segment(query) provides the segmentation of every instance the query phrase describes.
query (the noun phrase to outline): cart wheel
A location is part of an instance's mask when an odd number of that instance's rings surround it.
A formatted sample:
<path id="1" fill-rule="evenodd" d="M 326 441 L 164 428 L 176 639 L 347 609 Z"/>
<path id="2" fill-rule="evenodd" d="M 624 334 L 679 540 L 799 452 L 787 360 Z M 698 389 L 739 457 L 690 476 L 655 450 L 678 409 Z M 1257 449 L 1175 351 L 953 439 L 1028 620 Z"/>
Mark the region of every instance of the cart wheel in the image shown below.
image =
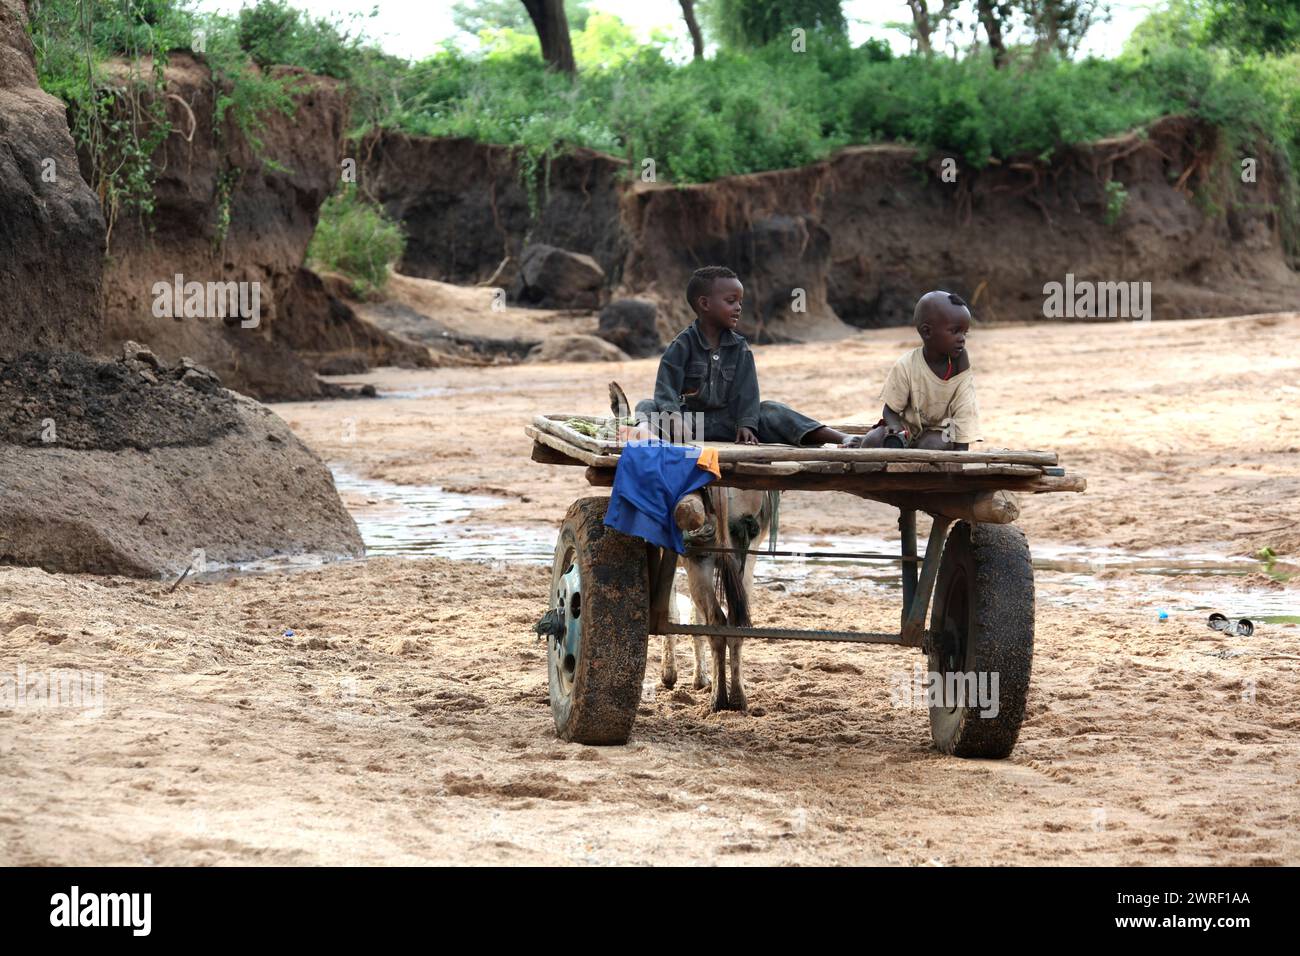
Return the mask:
<path id="1" fill-rule="evenodd" d="M 1029 549 L 1023 532 L 1011 525 L 972 524 L 959 522 L 948 537 L 938 575 L 932 615 L 928 671 L 943 677 L 945 687 L 962 686 L 966 694 L 955 700 L 947 696 L 929 710 L 933 742 L 941 752 L 962 757 L 1005 758 L 1013 750 L 1024 715 L 1031 670 L 1034 629 L 1034 583 Z M 976 675 L 972 694 L 972 684 L 948 679 L 954 674 Z M 988 697 L 994 688 L 993 675 L 997 675 L 996 696 Z"/>
<path id="2" fill-rule="evenodd" d="M 577 500 L 566 513 L 556 547 L 550 595 L 552 634 L 548 639 L 548 664 L 551 708 L 559 738 L 586 744 L 624 744 L 628 739 L 640 701 L 648 648 L 648 577 L 646 544 L 603 525 L 608 498 L 593 497 Z"/>

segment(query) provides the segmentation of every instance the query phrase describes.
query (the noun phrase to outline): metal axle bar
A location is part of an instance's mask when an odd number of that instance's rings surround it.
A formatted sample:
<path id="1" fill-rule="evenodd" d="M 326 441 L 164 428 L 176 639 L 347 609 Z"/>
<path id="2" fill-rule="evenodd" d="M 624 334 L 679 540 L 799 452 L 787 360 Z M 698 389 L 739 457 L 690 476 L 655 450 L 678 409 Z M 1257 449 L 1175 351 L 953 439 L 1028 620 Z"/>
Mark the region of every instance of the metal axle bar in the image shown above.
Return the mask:
<path id="1" fill-rule="evenodd" d="M 693 625 L 669 623 L 652 631 L 651 634 L 676 634 L 694 636 L 715 636 L 751 638 L 774 640 L 807 640 L 811 641 L 902 645 L 904 641 L 901 634 L 894 633 L 791 629 L 752 627 L 737 627 L 717 625 Z"/>
<path id="2" fill-rule="evenodd" d="M 738 555 L 765 557 L 783 556 L 788 557 L 823 558 L 844 558 L 866 560 L 870 559 L 892 561 L 919 562 L 923 559 L 914 554 L 910 556 L 879 553 L 859 552 L 822 552 L 783 550 L 774 551 L 753 549 L 743 552 L 730 548 L 707 546 L 688 546 L 686 553 L 734 553 Z"/>

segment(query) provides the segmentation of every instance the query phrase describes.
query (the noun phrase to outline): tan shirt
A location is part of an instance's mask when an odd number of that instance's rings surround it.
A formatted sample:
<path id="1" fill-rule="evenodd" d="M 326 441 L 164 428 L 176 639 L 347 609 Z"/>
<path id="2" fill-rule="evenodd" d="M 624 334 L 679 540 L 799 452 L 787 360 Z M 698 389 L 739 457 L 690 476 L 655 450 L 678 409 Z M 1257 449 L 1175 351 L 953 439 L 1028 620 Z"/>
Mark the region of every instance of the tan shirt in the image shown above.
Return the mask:
<path id="1" fill-rule="evenodd" d="M 918 347 L 899 358 L 889 372 L 880 398 L 904 419 L 914 439 L 925 430 L 951 428 L 945 439 L 957 443 L 970 443 L 981 440 L 979 417 L 971 368 L 955 374 L 946 381 L 934 373 L 925 360 L 922 347 Z"/>

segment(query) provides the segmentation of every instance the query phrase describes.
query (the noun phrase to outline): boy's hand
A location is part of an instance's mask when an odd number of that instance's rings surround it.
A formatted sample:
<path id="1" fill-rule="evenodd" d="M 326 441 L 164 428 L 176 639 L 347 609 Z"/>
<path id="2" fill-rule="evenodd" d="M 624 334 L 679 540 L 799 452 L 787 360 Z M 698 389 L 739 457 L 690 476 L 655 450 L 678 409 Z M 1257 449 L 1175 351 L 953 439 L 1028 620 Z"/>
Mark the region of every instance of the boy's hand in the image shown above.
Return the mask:
<path id="1" fill-rule="evenodd" d="M 754 445 L 759 443 L 757 436 L 749 427 L 737 427 L 736 438 L 736 443 Z"/>

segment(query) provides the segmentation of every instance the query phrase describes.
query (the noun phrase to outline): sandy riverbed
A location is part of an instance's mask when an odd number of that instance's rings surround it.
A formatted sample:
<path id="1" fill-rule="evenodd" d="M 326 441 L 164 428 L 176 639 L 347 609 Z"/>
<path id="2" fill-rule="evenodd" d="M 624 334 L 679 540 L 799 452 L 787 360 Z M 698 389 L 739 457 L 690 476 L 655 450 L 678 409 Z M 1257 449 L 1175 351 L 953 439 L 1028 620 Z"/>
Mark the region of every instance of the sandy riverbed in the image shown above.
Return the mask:
<path id="1" fill-rule="evenodd" d="M 103 714 L 20 706 L 0 711 L 0 863 L 997 863 L 1300 863 L 1300 626 L 1262 623 L 1250 639 L 1208 630 L 1194 595 L 1230 614 L 1300 607 L 1300 589 L 1265 576 L 1138 575 L 1115 563 L 1087 576 L 1040 570 L 1035 670 L 1028 717 L 1012 759 L 979 763 L 942 757 L 931 748 L 925 710 L 894 706 L 891 690 L 922 658 L 906 650 L 754 643 L 745 652 L 751 713 L 713 715 L 687 681 L 646 699 L 628 747 L 587 748 L 555 741 L 547 701 L 544 648 L 530 630 L 542 610 L 547 570 L 533 563 L 381 557 L 311 570 L 185 582 L 172 593 L 159 583 L 0 568 L 0 674 L 38 676 L 58 667 L 104 675 Z M 1088 493 L 1024 499 L 1021 522 L 1033 546 L 1119 555 L 1149 551 L 1244 556 L 1267 546 L 1292 561 L 1300 549 L 1300 353 L 1300 315 L 1175 323 L 978 328 L 970 341 L 988 444 L 1058 450 L 1067 469 L 1088 476 Z M 359 378 L 412 397 L 275 406 L 321 457 L 366 478 L 503 497 L 490 522 L 519 529 L 553 530 L 571 500 L 588 493 L 579 470 L 530 463 L 522 425 L 534 411 L 603 411 L 606 381 L 616 377 L 633 396 L 650 390 L 653 360 L 611 365 L 547 365 L 377 373 Z M 759 348 L 763 392 L 831 420 L 875 420 L 884 370 L 913 340 L 907 330 L 877 330 L 834 344 Z M 806 580 L 760 580 L 754 617 L 791 626 L 882 629 L 896 623 L 897 597 L 884 588 L 849 585 L 824 568 Z M 814 541 L 894 534 L 892 510 L 843 495 L 788 495 L 782 531 Z M 345 496 L 363 519 L 371 505 L 363 491 Z"/>

